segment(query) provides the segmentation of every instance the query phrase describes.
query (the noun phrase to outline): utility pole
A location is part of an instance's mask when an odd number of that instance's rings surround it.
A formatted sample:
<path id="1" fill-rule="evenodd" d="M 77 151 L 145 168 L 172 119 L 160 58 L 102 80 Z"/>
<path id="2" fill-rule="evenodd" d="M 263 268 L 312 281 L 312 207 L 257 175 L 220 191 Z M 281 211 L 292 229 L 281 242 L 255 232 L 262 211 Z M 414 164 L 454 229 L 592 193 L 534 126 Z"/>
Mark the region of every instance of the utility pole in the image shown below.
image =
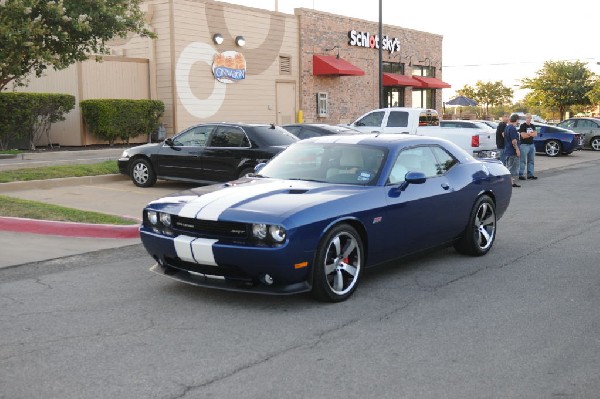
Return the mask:
<path id="1" fill-rule="evenodd" d="M 379 15 L 378 46 L 378 50 L 379 80 L 378 89 L 379 87 L 379 108 L 384 108 L 383 87 L 383 82 L 382 59 L 382 33 L 383 35 L 382 28 L 382 0 L 379 0 Z"/>

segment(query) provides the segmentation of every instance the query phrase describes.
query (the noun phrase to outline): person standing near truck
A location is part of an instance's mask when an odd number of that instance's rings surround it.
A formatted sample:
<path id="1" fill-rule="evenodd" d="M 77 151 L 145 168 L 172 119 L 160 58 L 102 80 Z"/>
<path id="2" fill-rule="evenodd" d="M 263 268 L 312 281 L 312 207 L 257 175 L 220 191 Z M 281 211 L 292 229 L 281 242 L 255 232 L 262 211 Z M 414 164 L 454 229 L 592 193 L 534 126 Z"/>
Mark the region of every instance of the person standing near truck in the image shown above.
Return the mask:
<path id="1" fill-rule="evenodd" d="M 520 137 L 516 127 L 518 124 L 518 114 L 512 114 L 504 132 L 504 137 L 505 143 L 504 152 L 505 164 L 511 173 L 512 187 L 520 187 L 515 180 L 518 174 L 521 152 L 520 154 L 519 142 Z"/>
<path id="2" fill-rule="evenodd" d="M 518 131 L 521 139 L 520 148 L 521 153 L 520 157 L 519 176 L 519 180 L 533 179 L 534 180 L 538 178 L 534 174 L 534 166 L 535 152 L 534 139 L 537 135 L 536 127 L 531 123 L 532 119 L 532 115 L 528 113 L 525 115 L 526 121 L 520 125 Z"/>
<path id="3" fill-rule="evenodd" d="M 504 132 L 506 128 L 509 119 L 509 115 L 505 113 L 501 117 L 501 121 L 498 125 L 496 131 L 496 144 L 498 152 L 498 157 L 502 163 L 505 163 L 504 156 L 504 149 L 505 145 L 504 136 Z"/>

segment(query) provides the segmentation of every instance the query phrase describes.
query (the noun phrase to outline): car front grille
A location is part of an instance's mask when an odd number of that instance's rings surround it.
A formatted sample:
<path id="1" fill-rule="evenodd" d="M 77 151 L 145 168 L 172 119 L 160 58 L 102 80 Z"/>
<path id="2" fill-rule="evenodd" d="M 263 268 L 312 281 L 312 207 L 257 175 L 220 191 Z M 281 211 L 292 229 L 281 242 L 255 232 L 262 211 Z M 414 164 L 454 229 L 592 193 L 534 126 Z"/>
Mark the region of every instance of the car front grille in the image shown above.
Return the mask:
<path id="1" fill-rule="evenodd" d="M 194 263 L 186 262 L 178 258 L 165 257 L 165 261 L 168 265 L 180 270 L 203 274 L 207 275 L 216 276 L 243 281 L 252 281 L 251 277 L 236 267 L 234 266 L 229 266 L 221 265 L 217 266 L 196 264 Z"/>
<path id="2" fill-rule="evenodd" d="M 172 224 L 174 231 L 180 234 L 184 234 L 195 237 L 212 238 L 223 238 L 246 239 L 248 238 L 248 226 L 243 223 L 202 220 L 191 218 L 185 218 L 173 215 L 172 218 Z"/>

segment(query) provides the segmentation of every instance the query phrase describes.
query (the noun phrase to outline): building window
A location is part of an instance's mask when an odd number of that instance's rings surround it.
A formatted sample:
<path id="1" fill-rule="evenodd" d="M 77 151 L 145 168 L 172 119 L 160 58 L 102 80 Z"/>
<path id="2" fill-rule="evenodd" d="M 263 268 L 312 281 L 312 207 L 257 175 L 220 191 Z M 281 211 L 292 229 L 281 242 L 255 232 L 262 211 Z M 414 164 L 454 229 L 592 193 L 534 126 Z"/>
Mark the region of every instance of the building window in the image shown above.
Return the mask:
<path id="1" fill-rule="evenodd" d="M 404 73 L 404 64 L 400 63 L 388 62 L 382 62 L 382 71 L 384 72 L 398 74 L 403 75 Z"/>
<path id="2" fill-rule="evenodd" d="M 326 92 L 318 92 L 317 95 L 317 113 L 318 117 L 327 117 L 328 115 L 328 96 Z"/>
<path id="3" fill-rule="evenodd" d="M 412 107 L 436 109 L 436 104 L 435 100 L 436 96 L 436 89 L 417 89 L 413 88 L 412 95 Z M 415 76 L 431 77 L 435 77 L 435 67 L 427 66 L 421 66 L 417 65 L 413 66 L 412 75 Z"/>
<path id="4" fill-rule="evenodd" d="M 413 66 L 412 73 L 412 75 L 416 76 L 431 77 L 435 77 L 435 67 L 427 66 L 420 66 L 416 65 L 418 66 Z"/>
<path id="5" fill-rule="evenodd" d="M 404 99 L 405 91 L 404 87 L 384 87 L 384 107 L 404 107 L 405 105 Z"/>
<path id="6" fill-rule="evenodd" d="M 413 88 L 412 93 L 412 107 L 421 108 L 426 108 L 435 109 L 435 89 L 417 89 Z"/>

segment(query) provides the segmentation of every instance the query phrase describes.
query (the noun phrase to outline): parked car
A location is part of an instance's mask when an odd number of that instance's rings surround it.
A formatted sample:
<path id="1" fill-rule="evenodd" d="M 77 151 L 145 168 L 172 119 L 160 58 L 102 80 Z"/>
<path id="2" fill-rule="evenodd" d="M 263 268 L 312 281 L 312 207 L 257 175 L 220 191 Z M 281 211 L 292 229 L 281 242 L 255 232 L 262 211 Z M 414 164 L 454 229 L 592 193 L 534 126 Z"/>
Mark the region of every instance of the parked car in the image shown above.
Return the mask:
<path id="1" fill-rule="evenodd" d="M 596 151 L 600 151 L 600 119 L 598 118 L 577 117 L 567 119 L 557 124 L 560 127 L 571 130 L 582 135 L 583 143 L 583 148 L 590 148 Z"/>
<path id="2" fill-rule="evenodd" d="M 495 128 L 488 124 L 484 121 L 476 120 L 440 120 L 440 127 L 464 128 L 468 128 L 477 129 L 481 131 L 490 132 L 495 134 Z"/>
<path id="3" fill-rule="evenodd" d="M 271 158 L 290 144 L 299 141 L 296 137 L 281 127 L 265 124 L 248 124 L 208 123 L 193 126 L 160 143 L 142 145 L 125 150 L 118 162 L 120 173 L 130 176 L 134 184 L 140 187 L 148 187 L 154 185 L 157 179 L 204 183 L 222 182 L 235 179 L 253 171 L 256 165 Z"/>
<path id="4" fill-rule="evenodd" d="M 499 122 L 486 120 L 475 120 L 473 121 L 483 123 L 485 124 L 493 129 L 494 131 L 495 132 L 499 124 Z"/>
<path id="5" fill-rule="evenodd" d="M 176 280 L 200 286 L 228 290 L 275 294 L 289 294 L 310 291 L 319 300 L 335 302 L 345 300 L 355 291 L 365 268 L 445 245 L 453 245 L 461 253 L 476 256 L 486 255 L 496 239 L 496 224 L 509 205 L 512 191 L 510 172 L 496 159 L 478 160 L 451 142 L 438 138 L 396 134 L 361 134 L 357 135 L 316 137 L 294 143 L 264 166 L 258 164 L 257 172 L 232 182 L 199 187 L 153 201 L 145 207 L 140 232 L 144 247 L 157 263 L 150 270 Z"/>
<path id="6" fill-rule="evenodd" d="M 359 132 L 346 126 L 332 125 L 324 124 L 301 123 L 297 124 L 292 124 L 282 125 L 281 127 L 287 130 L 300 139 L 304 139 L 314 137 L 337 134 L 355 134 Z"/>
<path id="7" fill-rule="evenodd" d="M 562 154 L 567 155 L 577 150 L 581 150 L 583 142 L 581 135 L 572 131 L 556 126 L 538 123 L 534 123 L 539 134 L 534 139 L 534 145 L 537 152 L 541 152 L 551 157 L 555 157 Z"/>

